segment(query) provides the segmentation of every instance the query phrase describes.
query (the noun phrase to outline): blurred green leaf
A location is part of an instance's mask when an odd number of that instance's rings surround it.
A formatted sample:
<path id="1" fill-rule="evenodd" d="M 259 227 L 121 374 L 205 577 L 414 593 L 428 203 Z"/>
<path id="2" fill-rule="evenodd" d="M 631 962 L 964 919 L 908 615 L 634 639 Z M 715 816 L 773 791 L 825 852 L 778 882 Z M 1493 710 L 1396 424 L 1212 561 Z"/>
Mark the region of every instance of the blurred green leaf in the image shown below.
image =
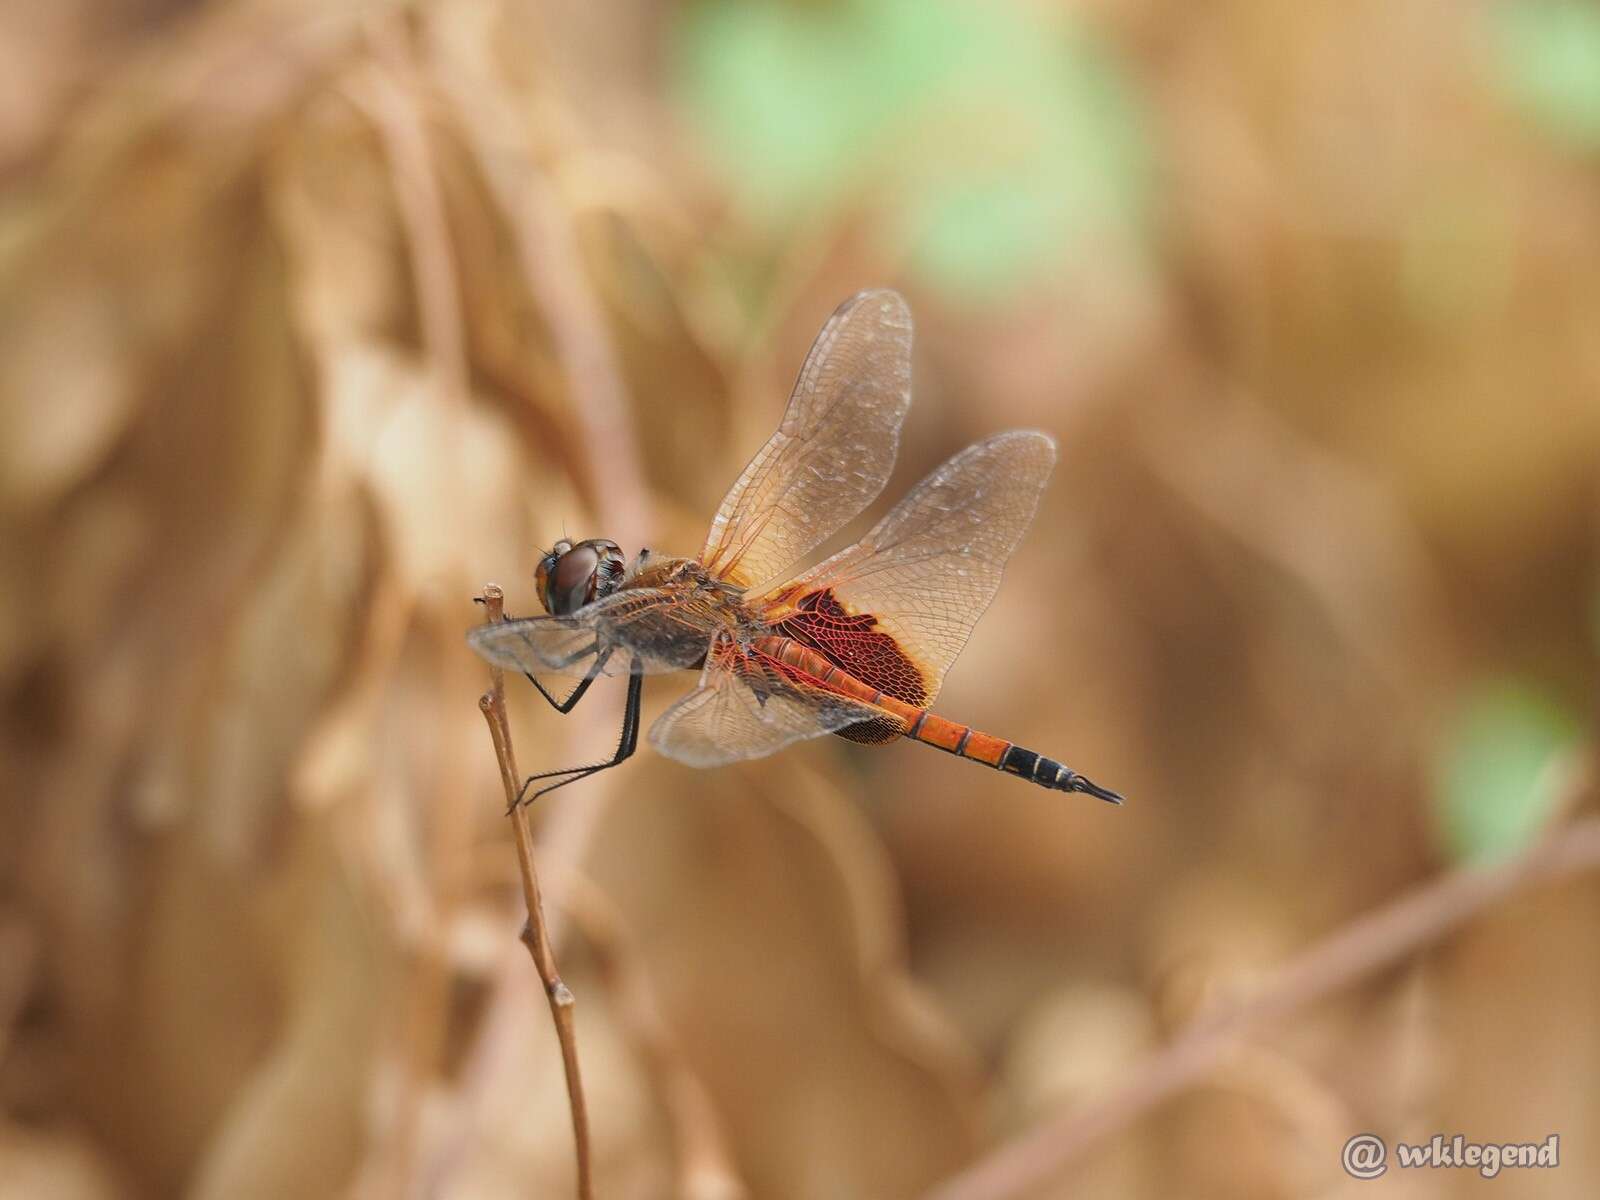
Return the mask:
<path id="1" fill-rule="evenodd" d="M 1554 136 L 1582 150 L 1600 149 L 1600 8 L 1587 0 L 1535 0 L 1500 7 L 1494 25 L 1501 76 L 1510 94 L 1539 125 Z"/>
<path id="2" fill-rule="evenodd" d="M 1061 259 L 1103 237 L 1127 244 L 1140 225 L 1144 195 L 1144 141 L 1133 98 L 1112 53 L 1085 30 L 1016 6 L 981 6 L 961 0 L 850 0 L 811 6 L 721 1 L 695 6 L 679 31 L 678 92 L 748 217 L 779 232 L 793 227 L 815 212 L 872 199 L 887 235 L 907 247 L 914 269 L 954 296 L 999 292 L 1060 264 Z"/>
<path id="3" fill-rule="evenodd" d="M 1485 686 L 1468 700 L 1446 739 L 1436 803 L 1446 851 L 1458 860 L 1494 860 L 1526 846 L 1548 820 L 1555 797 L 1547 771 L 1554 759 L 1577 739 L 1579 724 L 1572 714 L 1545 695 L 1527 686 L 1502 681 Z"/>

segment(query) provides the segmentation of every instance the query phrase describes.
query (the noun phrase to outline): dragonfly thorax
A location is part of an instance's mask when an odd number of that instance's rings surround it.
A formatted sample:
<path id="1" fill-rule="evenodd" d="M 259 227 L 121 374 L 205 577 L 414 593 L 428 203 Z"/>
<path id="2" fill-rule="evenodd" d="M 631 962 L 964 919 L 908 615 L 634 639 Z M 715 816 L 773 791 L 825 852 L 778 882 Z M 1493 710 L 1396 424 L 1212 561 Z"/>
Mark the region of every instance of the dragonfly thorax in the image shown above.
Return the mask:
<path id="1" fill-rule="evenodd" d="M 540 600 L 547 613 L 559 616 L 569 615 L 585 605 L 612 593 L 622 581 L 624 570 L 624 557 L 616 543 L 605 539 L 589 539 L 575 543 L 562 538 L 543 556 L 536 570 L 536 585 Z"/>

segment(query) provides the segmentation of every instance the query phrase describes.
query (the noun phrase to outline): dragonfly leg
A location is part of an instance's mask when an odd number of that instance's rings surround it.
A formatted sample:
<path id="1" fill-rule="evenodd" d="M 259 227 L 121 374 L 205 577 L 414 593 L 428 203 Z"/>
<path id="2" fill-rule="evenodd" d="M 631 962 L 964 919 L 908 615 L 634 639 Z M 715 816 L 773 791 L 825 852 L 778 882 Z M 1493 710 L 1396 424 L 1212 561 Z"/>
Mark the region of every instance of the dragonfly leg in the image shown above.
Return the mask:
<path id="1" fill-rule="evenodd" d="M 525 672 L 526 676 L 538 691 L 557 712 L 564 715 L 570 713 L 603 669 L 612 651 L 608 649 L 599 654 L 588 672 L 564 701 L 557 701 L 533 674 Z M 582 653 L 589 653 L 595 648 L 592 646 Z"/>
<path id="2" fill-rule="evenodd" d="M 640 718 L 643 675 L 635 671 L 630 673 L 622 728 L 617 749 L 612 758 L 604 762 L 537 773 L 525 779 L 517 799 L 508 809 L 508 813 L 520 804 L 528 804 L 551 791 L 622 763 L 634 753 L 637 747 Z M 527 794 L 530 786 L 540 780 L 563 775 L 567 777 Z"/>
<path id="3" fill-rule="evenodd" d="M 595 641 L 561 659 L 548 663 L 552 667 L 560 669 L 570 666 L 587 656 L 596 653 L 599 648 L 599 642 Z M 605 653 L 610 654 L 610 647 Z"/>

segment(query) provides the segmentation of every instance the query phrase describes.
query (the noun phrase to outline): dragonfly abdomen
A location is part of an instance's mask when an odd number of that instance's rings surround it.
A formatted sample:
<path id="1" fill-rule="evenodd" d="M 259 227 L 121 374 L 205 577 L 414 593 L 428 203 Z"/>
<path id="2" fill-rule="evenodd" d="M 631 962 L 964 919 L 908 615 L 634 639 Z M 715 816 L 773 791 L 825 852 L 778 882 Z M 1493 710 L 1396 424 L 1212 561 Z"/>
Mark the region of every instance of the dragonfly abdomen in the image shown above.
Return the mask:
<path id="1" fill-rule="evenodd" d="M 772 638 L 762 648 L 779 661 L 815 681 L 823 687 L 879 708 L 899 722 L 901 735 L 1053 790 L 1085 793 L 1119 805 L 1123 797 L 1096 784 L 1053 759 L 906 702 L 866 684 L 810 648 L 786 638 Z"/>

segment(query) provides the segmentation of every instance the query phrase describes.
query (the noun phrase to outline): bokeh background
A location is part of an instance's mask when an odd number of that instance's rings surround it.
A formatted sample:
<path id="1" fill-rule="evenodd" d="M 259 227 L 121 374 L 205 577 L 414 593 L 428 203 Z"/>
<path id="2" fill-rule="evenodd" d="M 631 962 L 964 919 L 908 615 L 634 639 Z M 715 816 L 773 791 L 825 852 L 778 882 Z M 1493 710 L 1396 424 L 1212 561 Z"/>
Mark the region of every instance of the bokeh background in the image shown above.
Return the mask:
<path id="1" fill-rule="evenodd" d="M 1200 1015 L 1255 993 L 1294 952 L 1441 872 L 1511 854 L 1595 803 L 1555 781 L 1587 751 L 1600 635 L 1595 547 L 1600 439 L 1600 8 L 1583 0 L 1081 0 L 219 2 L 14 0 L 0 20 L 0 1197 L 569 1196 L 572 1134 L 545 998 L 520 944 L 515 860 L 478 699 L 486 677 L 461 640 L 486 580 L 529 613 L 536 553 L 564 532 L 692 554 L 725 487 L 775 424 L 808 341 L 837 302 L 865 285 L 901 288 L 918 318 L 915 400 L 890 498 L 962 445 L 1006 426 L 1050 430 L 1063 455 L 1038 521 L 940 699 L 941 711 L 1059 757 L 1132 798 L 1124 810 L 1046 792 L 905 744 L 872 751 L 829 738 L 747 766 L 700 774 L 649 753 L 538 806 L 546 898 L 578 1016 L 601 1196 L 842 1200 L 915 1196 L 1048 1115 L 1093 1106 Z M 1600 1191 L 1600 879 L 1526 890 L 1436 944 L 1250 1041 L 1207 1081 L 1104 1139 L 1031 1197 L 1592 1196 Z M 1348 1180 L 1338 1146 L 1367 1128 L 1392 1136 L 1564 1141 L 1560 1170 L 1480 1181 L 1461 1171 Z M 608 753 L 621 708 L 615 683 L 562 720 L 513 684 L 512 726 L 525 770 Z M 648 721 L 687 681 L 651 681 Z"/>

